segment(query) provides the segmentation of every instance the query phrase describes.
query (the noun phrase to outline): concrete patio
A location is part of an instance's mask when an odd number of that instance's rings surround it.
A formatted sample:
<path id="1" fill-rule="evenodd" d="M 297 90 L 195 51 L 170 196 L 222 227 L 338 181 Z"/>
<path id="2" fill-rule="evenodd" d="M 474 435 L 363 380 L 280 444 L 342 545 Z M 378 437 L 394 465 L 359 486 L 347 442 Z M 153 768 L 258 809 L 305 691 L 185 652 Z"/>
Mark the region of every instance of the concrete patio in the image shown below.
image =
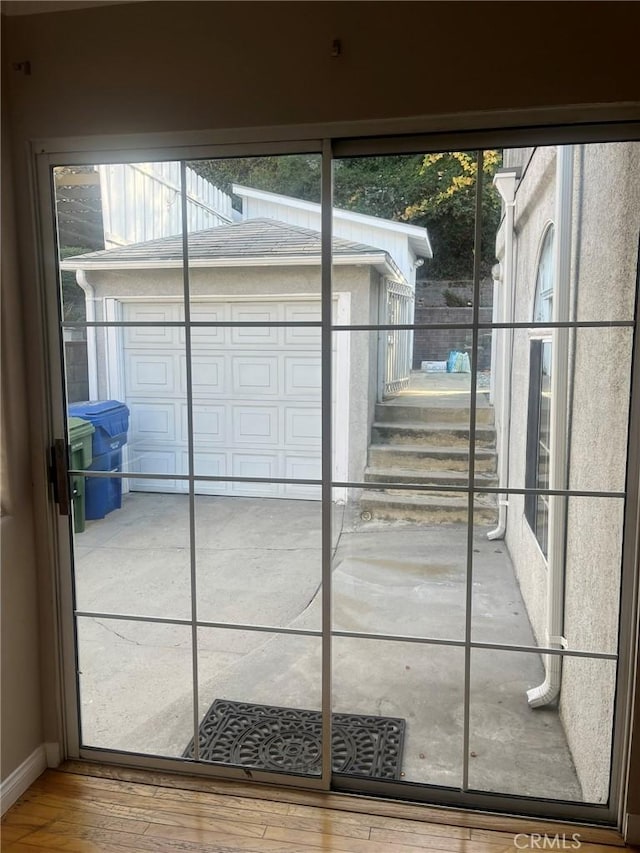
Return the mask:
<path id="1" fill-rule="evenodd" d="M 321 626 L 321 523 L 320 502 L 201 496 L 196 498 L 197 619 L 318 630 Z M 463 640 L 465 629 L 465 574 L 467 539 L 466 526 L 363 522 L 338 504 L 333 509 L 333 605 L 335 630 Z M 193 734 L 191 627 L 80 616 L 78 630 L 83 743 L 88 746 L 180 757 Z M 335 712 L 403 717 L 407 723 L 402 780 L 460 787 L 462 770 L 464 651 L 455 647 L 367 639 L 333 638 L 333 700 Z M 123 496 L 123 507 L 76 535 L 76 597 L 79 610 L 180 619 L 191 617 L 188 498 L 180 495 L 133 493 Z M 543 680 L 543 666 L 538 655 L 476 650 L 472 653 L 470 731 L 470 787 L 482 790 L 580 801 L 581 792 L 560 720 L 554 708 L 530 710 L 525 691 Z M 201 717 L 216 698 L 303 708 L 321 708 L 321 647 L 320 638 L 201 627 L 198 632 L 199 709 Z M 473 640 L 536 645 L 504 543 L 487 541 L 485 527 L 473 530 Z"/>

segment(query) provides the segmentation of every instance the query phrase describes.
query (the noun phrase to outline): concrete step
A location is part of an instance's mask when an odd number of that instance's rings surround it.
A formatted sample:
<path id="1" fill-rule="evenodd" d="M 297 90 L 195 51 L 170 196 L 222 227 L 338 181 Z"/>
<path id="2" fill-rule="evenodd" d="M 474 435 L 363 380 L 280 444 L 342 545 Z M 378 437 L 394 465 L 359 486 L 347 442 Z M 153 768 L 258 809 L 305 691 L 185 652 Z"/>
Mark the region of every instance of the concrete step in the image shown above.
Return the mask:
<path id="1" fill-rule="evenodd" d="M 431 471 L 453 471 L 464 472 L 468 471 L 468 450 L 457 446 L 445 446 L 429 447 L 422 444 L 418 445 L 404 444 L 377 444 L 369 446 L 368 459 L 369 467 L 388 470 L 396 468 L 418 472 Z M 475 448 L 475 468 L 477 473 L 494 473 L 496 469 L 496 453 L 493 449 Z"/>
<path id="2" fill-rule="evenodd" d="M 467 495 L 459 496 L 408 494 L 391 494 L 378 490 L 363 490 L 360 501 L 362 520 L 381 520 L 415 522 L 435 524 L 444 523 L 466 523 L 468 519 L 468 510 Z M 483 526 L 496 524 L 498 515 L 496 503 L 487 496 L 475 501 L 473 523 Z"/>
<path id="3" fill-rule="evenodd" d="M 446 423 L 397 422 L 387 423 L 378 421 L 373 424 L 371 434 L 371 444 L 399 444 L 424 445 L 432 447 L 447 446 L 468 446 L 470 434 L 468 426 Z M 479 425 L 476 430 L 476 447 L 491 448 L 495 445 L 495 430 L 491 427 Z"/>
<path id="4" fill-rule="evenodd" d="M 380 483 L 414 484 L 422 486 L 434 485 L 442 487 L 448 485 L 464 487 L 468 486 L 468 471 L 442 470 L 417 470 L 409 468 L 394 467 L 390 468 L 378 468 L 369 466 L 365 471 L 365 482 Z M 480 486 L 497 486 L 498 482 L 497 477 L 494 473 L 480 473 L 476 472 L 475 483 Z"/>
<path id="5" fill-rule="evenodd" d="M 384 403 L 375 405 L 375 418 L 377 422 L 391 423 L 396 422 L 445 423 L 452 423 L 468 426 L 470 421 L 470 407 L 424 406 L 416 406 Z M 480 425 L 494 425 L 494 411 L 491 406 L 476 407 L 476 422 Z"/>

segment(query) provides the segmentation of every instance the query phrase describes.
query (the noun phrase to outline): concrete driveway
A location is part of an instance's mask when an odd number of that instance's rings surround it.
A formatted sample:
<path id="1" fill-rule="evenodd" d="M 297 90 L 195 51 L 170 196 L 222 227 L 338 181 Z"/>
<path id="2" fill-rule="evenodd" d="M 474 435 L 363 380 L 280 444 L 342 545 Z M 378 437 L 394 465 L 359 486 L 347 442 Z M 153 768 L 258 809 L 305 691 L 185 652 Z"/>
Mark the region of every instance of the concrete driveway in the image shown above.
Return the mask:
<path id="1" fill-rule="evenodd" d="M 318 502 L 224 497 L 196 497 L 196 595 L 198 620 L 319 630 L 321 626 L 321 520 Z M 334 506 L 333 612 L 335 630 L 463 640 L 465 635 L 465 575 L 467 536 L 465 525 L 367 525 L 347 517 L 343 506 Z M 83 743 L 88 746 L 180 757 L 193 734 L 191 626 L 79 617 L 78 628 Z M 452 646 L 335 637 L 333 644 L 333 703 L 335 712 L 403 717 L 407 722 L 402 780 L 460 787 L 462 768 L 464 650 Z M 180 619 L 191 618 L 188 501 L 187 496 L 133 493 L 123 497 L 123 507 L 76 536 L 76 597 L 79 610 Z M 578 800 L 582 794 L 556 709 L 528 709 L 525 693 L 545 678 L 539 655 L 473 650 L 471 663 L 470 786 L 481 790 Z M 206 627 L 197 630 L 200 716 L 216 698 L 303 708 L 321 708 L 321 647 L 320 638 Z M 474 530 L 472 635 L 475 640 L 536 645 L 504 543 L 487 541 L 484 528 Z"/>

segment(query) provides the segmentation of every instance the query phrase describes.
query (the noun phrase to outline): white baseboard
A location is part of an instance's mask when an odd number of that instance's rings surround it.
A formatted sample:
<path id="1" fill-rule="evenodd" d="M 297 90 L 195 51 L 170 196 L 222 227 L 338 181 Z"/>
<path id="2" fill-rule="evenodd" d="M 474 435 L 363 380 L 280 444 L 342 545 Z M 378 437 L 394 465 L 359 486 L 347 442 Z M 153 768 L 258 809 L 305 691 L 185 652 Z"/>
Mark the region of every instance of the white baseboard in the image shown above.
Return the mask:
<path id="1" fill-rule="evenodd" d="M 47 752 L 44 745 L 39 745 L 25 761 L 4 780 L 0 784 L 0 814 L 4 814 L 42 773 L 47 767 Z"/>
<path id="2" fill-rule="evenodd" d="M 626 843 L 636 845 L 640 844 L 640 814 L 633 814 L 627 813 L 625 817 L 624 837 Z"/>
<path id="3" fill-rule="evenodd" d="M 46 742 L 44 746 L 46 758 L 46 763 L 48 768 L 55 768 L 59 766 L 61 762 L 61 753 L 60 744 L 57 742 Z"/>

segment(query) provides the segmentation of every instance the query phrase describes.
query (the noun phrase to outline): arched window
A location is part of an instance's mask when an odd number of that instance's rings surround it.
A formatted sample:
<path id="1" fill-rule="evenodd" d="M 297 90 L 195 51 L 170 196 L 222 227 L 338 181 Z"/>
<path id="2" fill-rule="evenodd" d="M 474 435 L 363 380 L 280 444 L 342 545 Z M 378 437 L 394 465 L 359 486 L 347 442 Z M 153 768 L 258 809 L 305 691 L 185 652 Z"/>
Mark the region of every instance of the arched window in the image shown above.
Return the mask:
<path id="1" fill-rule="evenodd" d="M 550 432 L 551 389 L 551 366 L 552 344 L 549 334 L 542 332 L 539 337 L 533 337 L 530 344 L 528 424 L 527 432 L 526 487 L 538 489 L 549 488 Z M 536 284 L 533 321 L 540 324 L 551 323 L 553 315 L 554 268 L 554 230 L 552 225 L 547 230 L 542 243 L 536 275 Z M 546 558 L 548 549 L 548 521 L 549 513 L 548 496 L 530 494 L 525 496 L 525 516 Z"/>
<path id="2" fill-rule="evenodd" d="M 533 319 L 535 323 L 549 323 L 552 319 L 554 280 L 554 229 L 552 224 L 546 231 L 540 253 L 536 279 L 536 286 Z"/>

